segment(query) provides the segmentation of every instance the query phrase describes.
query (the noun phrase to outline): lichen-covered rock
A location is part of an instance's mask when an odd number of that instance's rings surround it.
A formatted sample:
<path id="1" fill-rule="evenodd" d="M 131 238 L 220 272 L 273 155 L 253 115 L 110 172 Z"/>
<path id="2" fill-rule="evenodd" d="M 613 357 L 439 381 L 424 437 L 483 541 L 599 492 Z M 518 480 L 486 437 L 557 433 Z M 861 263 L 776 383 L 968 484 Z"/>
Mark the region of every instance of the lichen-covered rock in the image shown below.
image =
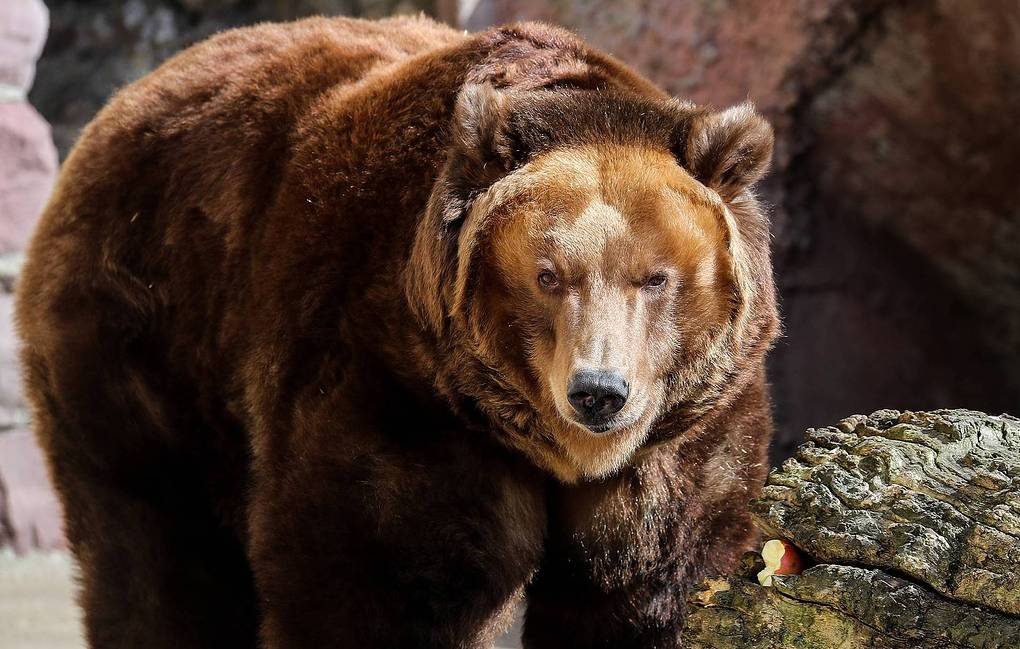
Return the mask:
<path id="1" fill-rule="evenodd" d="M 754 520 L 767 537 L 780 538 L 821 563 L 797 575 L 772 575 L 771 586 L 760 586 L 753 576 L 764 565 L 760 557 L 746 556 L 737 575 L 708 580 L 692 594 L 685 636 L 688 647 L 793 649 L 974 647 L 983 649 L 1020 647 L 1020 422 L 1010 415 L 992 416 L 964 409 L 909 413 L 883 409 L 868 416 L 849 417 L 835 426 L 809 430 L 796 455 L 771 473 L 761 496 L 751 504 Z"/>
<path id="2" fill-rule="evenodd" d="M 859 649 L 863 648 L 916 649 L 959 647 L 987 649 L 1020 647 L 1020 620 L 1010 616 L 946 599 L 915 583 L 877 570 L 840 565 L 822 564 L 809 569 L 799 576 L 774 576 L 773 587 L 763 587 L 745 577 L 735 576 L 708 580 L 692 596 L 685 637 L 687 649 L 735 649 L 739 648 L 798 649 Z"/>
<path id="3" fill-rule="evenodd" d="M 894 570 L 928 585 L 946 596 L 1020 616 L 1020 420 L 1006 415 L 995 417 L 960 409 L 911 414 L 888 410 L 846 419 L 837 426 L 808 430 L 807 441 L 781 469 L 771 474 L 759 500 L 751 504 L 756 522 L 769 536 L 788 538 L 818 561 L 864 565 Z"/>

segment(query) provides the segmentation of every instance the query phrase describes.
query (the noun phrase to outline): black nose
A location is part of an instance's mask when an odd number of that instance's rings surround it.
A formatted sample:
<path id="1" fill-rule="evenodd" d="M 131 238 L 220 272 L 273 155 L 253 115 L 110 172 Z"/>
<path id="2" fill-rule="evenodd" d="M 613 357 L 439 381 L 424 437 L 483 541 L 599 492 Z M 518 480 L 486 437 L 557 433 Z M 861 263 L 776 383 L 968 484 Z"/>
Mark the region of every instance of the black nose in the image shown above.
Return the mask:
<path id="1" fill-rule="evenodd" d="M 584 370 L 576 373 L 571 380 L 567 388 L 567 394 L 570 404 L 584 422 L 591 427 L 605 423 L 610 417 L 622 409 L 629 394 L 629 387 L 625 379 L 617 372 Z"/>

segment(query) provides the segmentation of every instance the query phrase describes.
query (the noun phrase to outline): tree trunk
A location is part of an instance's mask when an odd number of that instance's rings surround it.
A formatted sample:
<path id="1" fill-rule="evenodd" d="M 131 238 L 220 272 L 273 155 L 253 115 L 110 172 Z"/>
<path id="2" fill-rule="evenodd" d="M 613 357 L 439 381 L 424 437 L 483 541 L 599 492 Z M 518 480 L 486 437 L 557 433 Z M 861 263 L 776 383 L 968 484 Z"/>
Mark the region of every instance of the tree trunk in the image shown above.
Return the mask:
<path id="1" fill-rule="evenodd" d="M 761 560 L 748 559 L 738 575 L 708 580 L 691 596 L 691 610 L 685 635 L 689 647 L 721 648 L 754 647 L 804 649 L 842 647 L 1020 647 L 1020 419 L 961 410 L 910 413 L 882 410 L 867 417 L 853 416 L 832 427 L 808 430 L 806 443 L 769 478 L 761 498 L 751 504 L 756 523 L 768 537 L 786 539 L 819 564 L 798 575 L 775 576 L 771 586 L 761 586 L 753 579 Z"/>

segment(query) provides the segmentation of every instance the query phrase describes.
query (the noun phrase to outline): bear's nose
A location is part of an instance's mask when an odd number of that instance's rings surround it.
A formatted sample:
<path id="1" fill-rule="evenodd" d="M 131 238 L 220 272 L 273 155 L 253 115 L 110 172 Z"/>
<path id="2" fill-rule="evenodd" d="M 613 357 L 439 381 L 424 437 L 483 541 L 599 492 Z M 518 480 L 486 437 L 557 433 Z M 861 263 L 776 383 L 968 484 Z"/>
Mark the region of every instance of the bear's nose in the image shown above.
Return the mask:
<path id="1" fill-rule="evenodd" d="M 613 371 L 603 371 L 583 370 L 575 373 L 567 387 L 568 400 L 583 422 L 590 428 L 597 428 L 622 409 L 629 394 L 629 386 L 621 374 Z"/>

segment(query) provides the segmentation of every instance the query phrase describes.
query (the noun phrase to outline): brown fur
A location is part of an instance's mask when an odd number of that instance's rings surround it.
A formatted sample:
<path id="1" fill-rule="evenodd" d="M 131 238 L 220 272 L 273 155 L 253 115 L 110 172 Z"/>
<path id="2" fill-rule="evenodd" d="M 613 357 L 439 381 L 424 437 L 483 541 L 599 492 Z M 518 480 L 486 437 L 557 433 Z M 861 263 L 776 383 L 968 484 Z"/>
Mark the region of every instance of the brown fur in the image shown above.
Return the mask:
<path id="1" fill-rule="evenodd" d="M 744 503 L 760 486 L 771 428 L 762 359 L 777 330 L 766 221 L 748 189 L 765 170 L 772 143 L 769 127 L 746 106 L 716 113 L 671 99 L 632 71 L 561 30 L 532 23 L 465 35 L 423 19 L 315 19 L 226 32 L 186 51 L 117 95 L 88 128 L 68 159 L 30 251 L 19 289 L 18 319 L 35 424 L 66 507 L 68 535 L 81 569 L 85 621 L 91 647 L 253 647 L 332 647 L 486 647 L 525 591 L 529 600 L 524 642 L 530 647 L 677 647 L 686 590 L 696 578 L 726 570 L 754 540 Z M 598 437 L 571 421 L 557 388 L 577 364 L 605 361 L 625 370 L 636 394 L 618 428 Z M 540 262 L 556 266 L 563 283 L 544 293 L 534 284 Z M 658 293 L 643 289 L 643 277 L 664 268 L 669 280 Z"/>

